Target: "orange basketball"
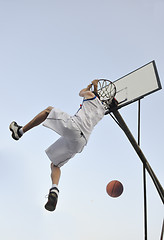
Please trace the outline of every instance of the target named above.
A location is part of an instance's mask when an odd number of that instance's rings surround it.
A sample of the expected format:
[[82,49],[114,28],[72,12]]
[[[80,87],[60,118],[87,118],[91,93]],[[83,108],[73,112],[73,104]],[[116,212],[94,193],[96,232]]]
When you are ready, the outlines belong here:
[[112,180],[114,181],[109,182],[106,187],[106,192],[107,192],[109,196],[114,197],[118,197],[122,194],[123,190],[123,186],[122,183],[116,180]]

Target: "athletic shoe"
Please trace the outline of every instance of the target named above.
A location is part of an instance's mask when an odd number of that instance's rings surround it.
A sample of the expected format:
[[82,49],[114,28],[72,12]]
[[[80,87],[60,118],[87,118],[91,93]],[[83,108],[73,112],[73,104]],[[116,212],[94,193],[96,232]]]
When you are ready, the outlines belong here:
[[16,140],[20,140],[18,139],[23,135],[20,134],[19,129],[23,127],[21,126],[20,126],[14,121],[10,124],[9,128],[12,133],[12,138]]
[[58,197],[59,190],[55,187],[53,188],[51,188],[48,196],[48,200],[46,204],[45,205],[45,209],[49,211],[54,211],[56,208]]

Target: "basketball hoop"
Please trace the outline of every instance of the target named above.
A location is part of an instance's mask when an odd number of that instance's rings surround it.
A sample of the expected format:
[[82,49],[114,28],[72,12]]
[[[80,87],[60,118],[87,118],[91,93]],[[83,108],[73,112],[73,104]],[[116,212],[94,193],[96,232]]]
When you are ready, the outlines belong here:
[[99,79],[98,84],[98,93],[100,97],[100,99],[102,102],[106,110],[108,110],[109,109],[113,99],[115,97],[116,93],[116,87],[110,80],[104,79]]

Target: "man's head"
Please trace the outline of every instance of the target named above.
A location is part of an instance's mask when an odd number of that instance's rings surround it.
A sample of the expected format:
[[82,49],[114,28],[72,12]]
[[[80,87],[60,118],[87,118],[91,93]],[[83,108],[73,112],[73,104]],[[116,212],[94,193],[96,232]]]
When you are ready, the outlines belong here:
[[94,91],[91,92],[94,93],[96,97],[98,97],[100,101],[100,98],[100,97],[98,93]]

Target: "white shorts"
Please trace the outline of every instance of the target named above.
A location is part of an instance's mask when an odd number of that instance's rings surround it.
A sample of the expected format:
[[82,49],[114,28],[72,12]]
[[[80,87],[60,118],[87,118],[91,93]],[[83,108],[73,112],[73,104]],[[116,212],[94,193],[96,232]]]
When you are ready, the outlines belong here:
[[53,108],[45,121],[44,120],[43,126],[47,127],[53,130],[58,133],[61,137],[55,142],[47,149],[46,148],[46,153],[49,158],[55,166],[61,167],[73,157],[74,157],[76,153],[80,153],[83,149],[87,142],[82,133],[70,116],[66,113],[59,110],[55,108]]

